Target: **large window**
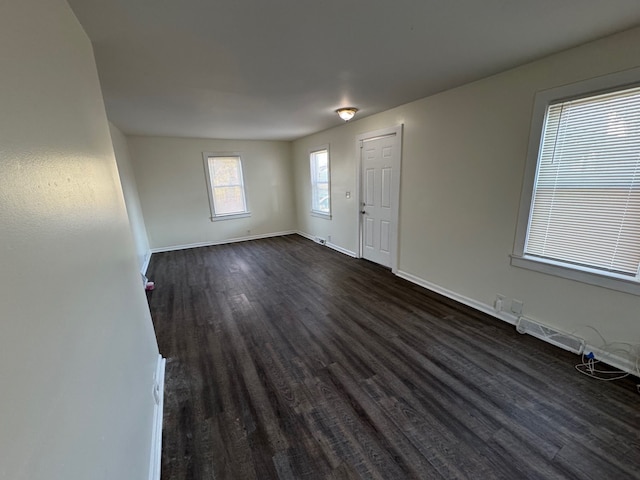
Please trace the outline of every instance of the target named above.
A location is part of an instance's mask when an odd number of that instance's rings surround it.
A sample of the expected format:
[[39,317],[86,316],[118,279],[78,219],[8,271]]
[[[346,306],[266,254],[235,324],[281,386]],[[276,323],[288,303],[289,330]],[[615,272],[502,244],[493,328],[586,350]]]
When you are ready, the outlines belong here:
[[328,146],[323,146],[310,152],[310,163],[312,196],[312,214],[328,217],[331,215],[330,182],[329,152]]
[[207,176],[212,220],[226,219],[249,215],[244,186],[241,159],[240,155],[220,155],[203,153]]
[[640,87],[625,86],[613,89],[552,100],[546,104],[535,160],[535,174],[528,200],[521,209],[527,212],[526,232],[519,232],[514,258],[516,265],[530,267],[536,263],[540,265],[535,269],[634,293],[640,292]]

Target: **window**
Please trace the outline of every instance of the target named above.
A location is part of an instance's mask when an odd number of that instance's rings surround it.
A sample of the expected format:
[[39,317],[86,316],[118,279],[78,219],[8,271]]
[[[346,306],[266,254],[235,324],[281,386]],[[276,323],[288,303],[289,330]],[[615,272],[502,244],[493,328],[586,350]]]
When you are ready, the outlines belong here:
[[312,195],[312,213],[319,216],[330,217],[331,213],[330,188],[330,177],[329,154],[328,146],[324,146],[310,152],[310,163]]
[[217,155],[204,153],[205,168],[207,175],[211,214],[211,220],[235,218],[249,215],[246,199],[243,179],[241,159],[240,155]]
[[521,208],[521,215],[528,215],[520,222],[517,242],[512,264],[633,293],[640,293],[640,86],[626,86],[593,93],[583,93],[560,99],[548,99],[544,103],[544,115],[540,134],[531,136],[538,145],[534,152],[535,170],[528,166],[535,174]]

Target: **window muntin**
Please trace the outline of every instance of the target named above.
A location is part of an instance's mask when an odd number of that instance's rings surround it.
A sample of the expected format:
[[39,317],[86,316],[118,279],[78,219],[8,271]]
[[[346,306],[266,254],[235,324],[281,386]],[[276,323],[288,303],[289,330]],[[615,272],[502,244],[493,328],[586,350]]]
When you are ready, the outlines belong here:
[[330,173],[329,152],[328,147],[323,147],[310,152],[310,165],[311,179],[312,201],[312,213],[324,216],[331,216],[330,179]]
[[241,157],[238,155],[217,155],[205,154],[205,163],[208,181],[212,219],[225,218],[229,218],[234,216],[245,215],[249,213],[247,206],[243,177]]

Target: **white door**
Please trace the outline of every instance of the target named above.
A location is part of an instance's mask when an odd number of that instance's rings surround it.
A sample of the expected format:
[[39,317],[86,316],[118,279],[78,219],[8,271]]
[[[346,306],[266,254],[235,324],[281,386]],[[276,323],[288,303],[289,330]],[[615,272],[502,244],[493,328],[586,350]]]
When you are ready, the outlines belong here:
[[362,257],[387,267],[396,268],[397,228],[400,176],[400,135],[395,132],[387,135],[361,139],[361,223],[361,249]]

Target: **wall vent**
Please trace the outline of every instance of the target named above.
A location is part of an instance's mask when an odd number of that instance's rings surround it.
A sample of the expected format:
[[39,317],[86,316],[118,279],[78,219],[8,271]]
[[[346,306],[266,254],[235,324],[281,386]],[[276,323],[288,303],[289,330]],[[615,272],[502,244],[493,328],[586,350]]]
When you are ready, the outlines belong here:
[[520,316],[516,324],[516,330],[522,334],[526,333],[559,347],[577,354],[583,354],[585,347],[585,343],[584,339],[559,331],[544,325],[524,316]]

